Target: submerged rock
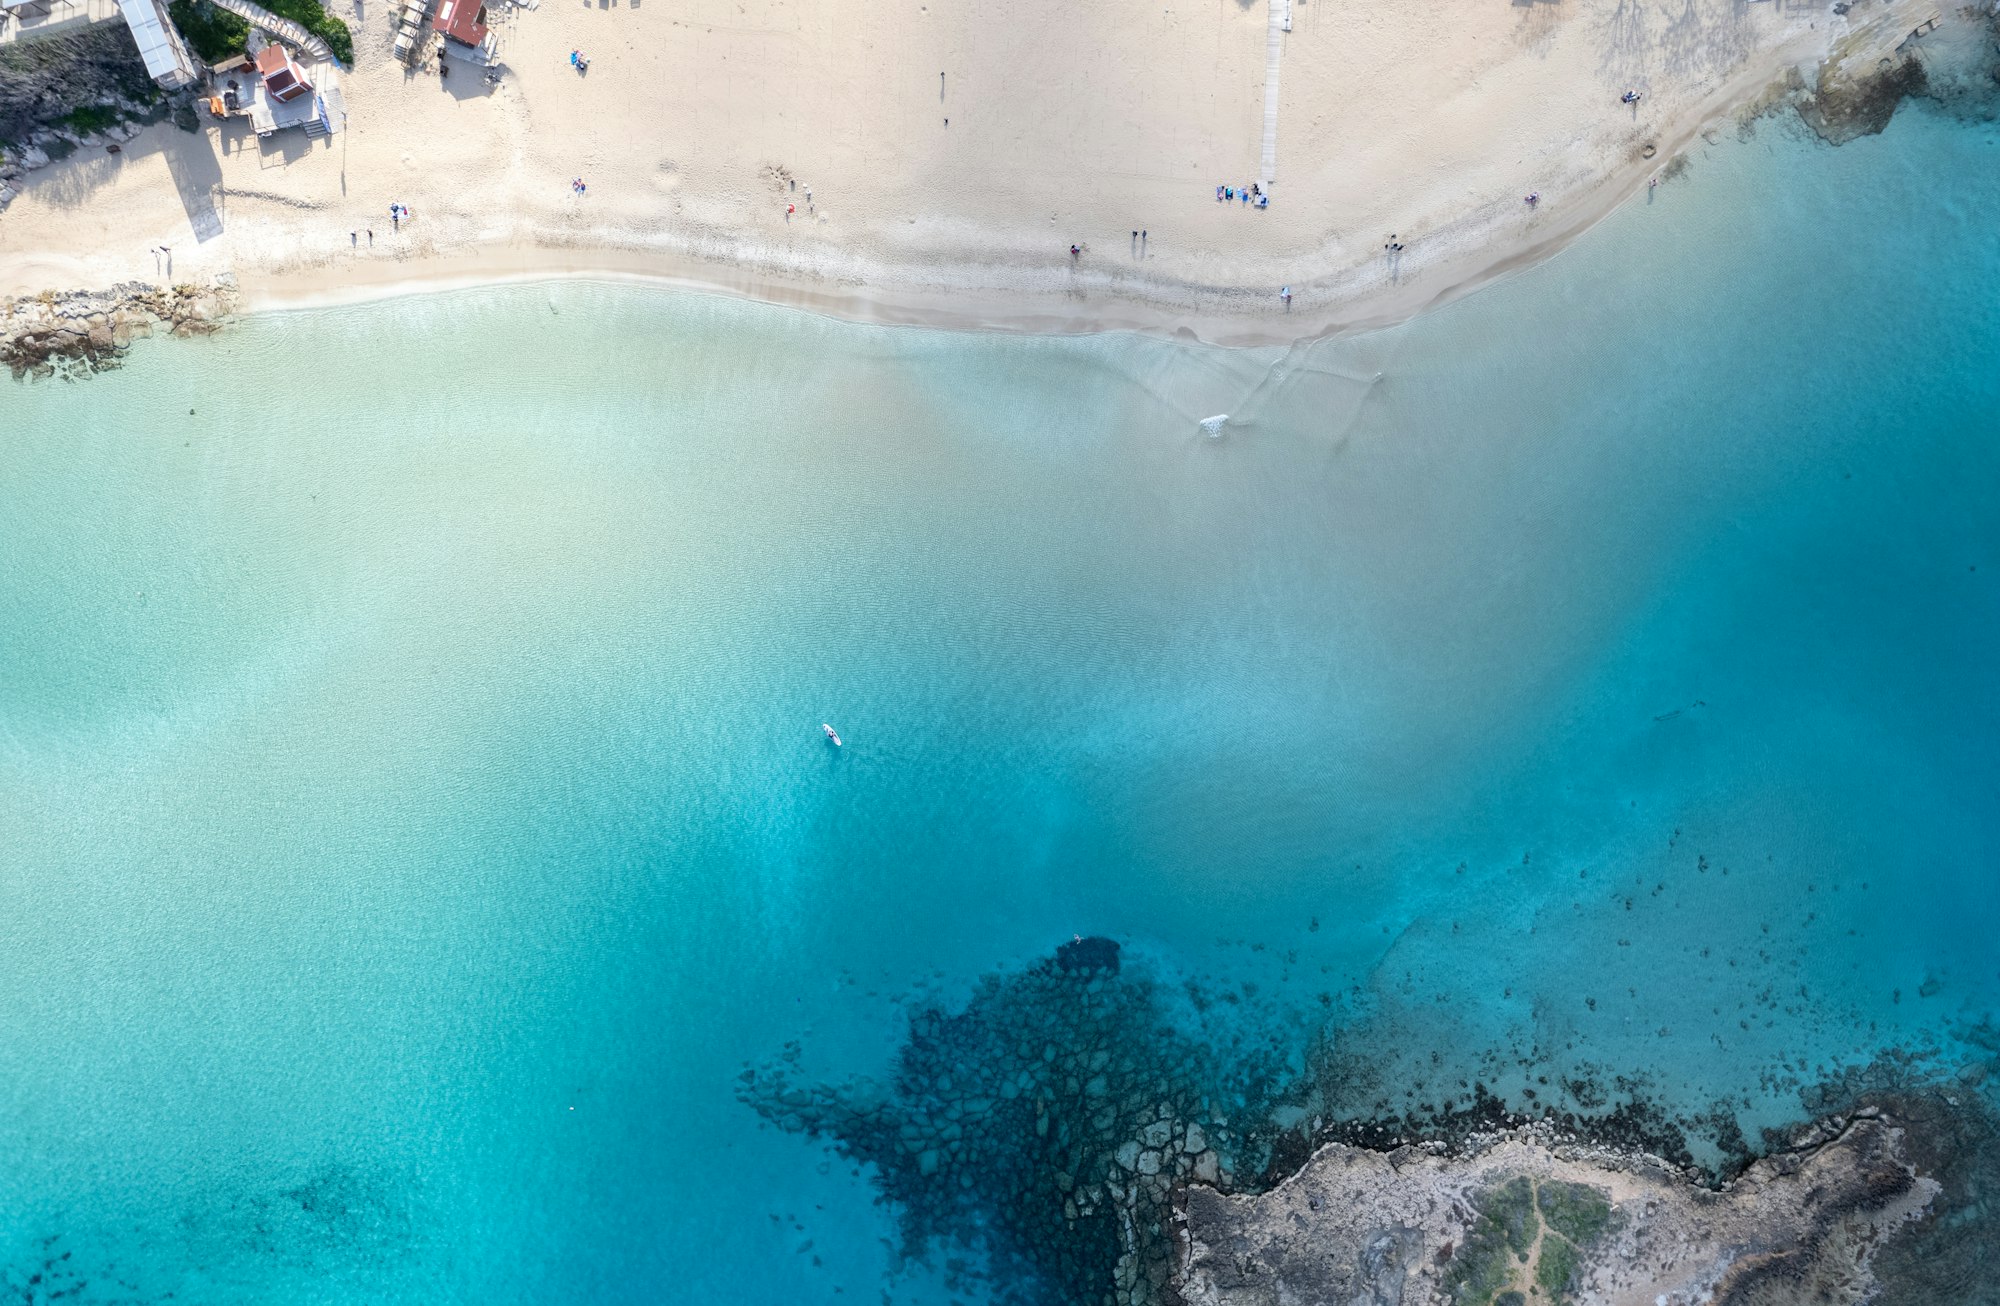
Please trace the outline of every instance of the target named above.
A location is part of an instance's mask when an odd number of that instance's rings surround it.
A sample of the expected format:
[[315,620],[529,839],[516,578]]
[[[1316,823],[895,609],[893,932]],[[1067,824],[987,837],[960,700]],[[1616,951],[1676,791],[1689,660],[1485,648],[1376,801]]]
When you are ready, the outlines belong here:
[[[783,1060],[742,1080],[741,1097],[775,1124],[824,1139],[846,1156],[874,1167],[875,1181],[899,1213],[906,1257],[959,1248],[982,1253],[977,1259],[946,1258],[947,1272],[983,1278],[986,1292],[1000,1302],[1142,1306],[1165,1301],[1176,1256],[1172,1202],[1188,1181],[1230,1185],[1238,1173],[1259,1175],[1270,1161],[1269,1124],[1285,1087],[1283,1039],[1257,1043],[1240,1026],[1211,1037],[1177,990],[1124,961],[1116,941],[1092,937],[1065,944],[1050,958],[1017,974],[988,977],[960,1012],[915,1012],[890,1085],[862,1083],[802,1094]],[[1242,1102],[1227,1119],[1210,1106]]]

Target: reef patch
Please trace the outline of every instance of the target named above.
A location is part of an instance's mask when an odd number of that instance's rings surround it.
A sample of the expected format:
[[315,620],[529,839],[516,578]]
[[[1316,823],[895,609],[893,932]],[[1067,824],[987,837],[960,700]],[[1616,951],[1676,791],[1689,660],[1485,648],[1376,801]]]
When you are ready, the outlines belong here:
[[826,1140],[845,1156],[874,1167],[876,1183],[900,1214],[905,1256],[921,1257],[931,1248],[961,1248],[981,1254],[987,1291],[1000,1302],[1125,1305],[1166,1301],[1176,1255],[1172,1197],[1189,1182],[1228,1190],[1269,1166],[1282,1097],[1298,1078],[1280,1035],[1261,1036],[1243,1022],[1227,1027],[1108,939],[1087,938],[1064,944],[1052,958],[1013,975],[986,977],[960,1012],[917,1011],[890,1083],[815,1087],[798,1083],[787,1064],[745,1072],[738,1091],[745,1102],[782,1128]]

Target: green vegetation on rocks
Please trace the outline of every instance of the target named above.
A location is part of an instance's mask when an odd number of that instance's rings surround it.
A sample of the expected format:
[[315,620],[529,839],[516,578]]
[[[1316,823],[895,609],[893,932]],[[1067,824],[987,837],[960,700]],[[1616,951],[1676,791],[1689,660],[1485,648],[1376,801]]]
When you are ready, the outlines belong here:
[[1544,1238],[1536,1266],[1535,1280],[1550,1300],[1560,1300],[1563,1294],[1571,1289],[1578,1262],[1578,1253],[1574,1246],[1561,1237],[1553,1235]]
[[244,19],[205,0],[171,0],[169,11],[172,20],[198,56],[205,62],[213,64],[245,52],[250,28]]
[[1538,1205],[1549,1227],[1580,1248],[1590,1246],[1605,1230],[1612,1221],[1612,1207],[1603,1193],[1586,1185],[1546,1180],[1538,1186]]
[[1593,1245],[1613,1223],[1614,1213],[1606,1194],[1586,1185],[1551,1180],[1540,1182],[1518,1175],[1477,1195],[1478,1216],[1452,1260],[1444,1285],[1455,1306],[1513,1306],[1527,1301],[1530,1290],[1551,1304],[1572,1300],[1582,1252]]
[[1513,1284],[1515,1263],[1527,1262],[1540,1227],[1535,1214],[1535,1196],[1532,1182],[1522,1175],[1481,1193],[1477,1200],[1479,1214],[1454,1259],[1445,1284],[1453,1302],[1487,1306]]
[[89,105],[77,108],[57,120],[56,125],[81,135],[102,131],[120,122],[126,116],[113,105]]

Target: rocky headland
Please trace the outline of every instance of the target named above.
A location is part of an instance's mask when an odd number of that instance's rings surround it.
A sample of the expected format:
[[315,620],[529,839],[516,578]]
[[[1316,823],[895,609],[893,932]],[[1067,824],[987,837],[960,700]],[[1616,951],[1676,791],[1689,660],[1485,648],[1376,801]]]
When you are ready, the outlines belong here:
[[1454,1155],[1416,1144],[1385,1153],[1338,1143],[1325,1146],[1294,1176],[1262,1195],[1232,1195],[1192,1186],[1185,1198],[1186,1257],[1177,1286],[1190,1306],[1269,1306],[1300,1301],[1362,1306],[1527,1306],[1530,1302],[1690,1306],[1696,1303],[1861,1303],[1876,1289],[1870,1261],[1887,1238],[1926,1212],[1942,1185],[1917,1171],[1905,1150],[1903,1129],[1877,1107],[1811,1125],[1790,1147],[1759,1159],[1719,1192],[1700,1186],[1659,1158],[1579,1144],[1555,1127],[1531,1127],[1492,1136]]
[[138,282],[125,282],[102,291],[51,292],[17,299],[0,299],[0,359],[17,378],[86,374],[115,366],[132,341],[165,330],[182,337],[215,332],[237,310],[234,279],[226,275],[207,285],[182,284],[164,287]]

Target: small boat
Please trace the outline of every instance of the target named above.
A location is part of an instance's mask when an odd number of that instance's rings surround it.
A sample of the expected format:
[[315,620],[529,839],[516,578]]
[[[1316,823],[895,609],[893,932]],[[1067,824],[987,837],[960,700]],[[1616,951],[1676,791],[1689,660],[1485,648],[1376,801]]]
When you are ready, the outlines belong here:
[[822,723],[822,729],[825,735],[836,748],[842,746],[842,741],[840,737],[831,725],[826,723]]

